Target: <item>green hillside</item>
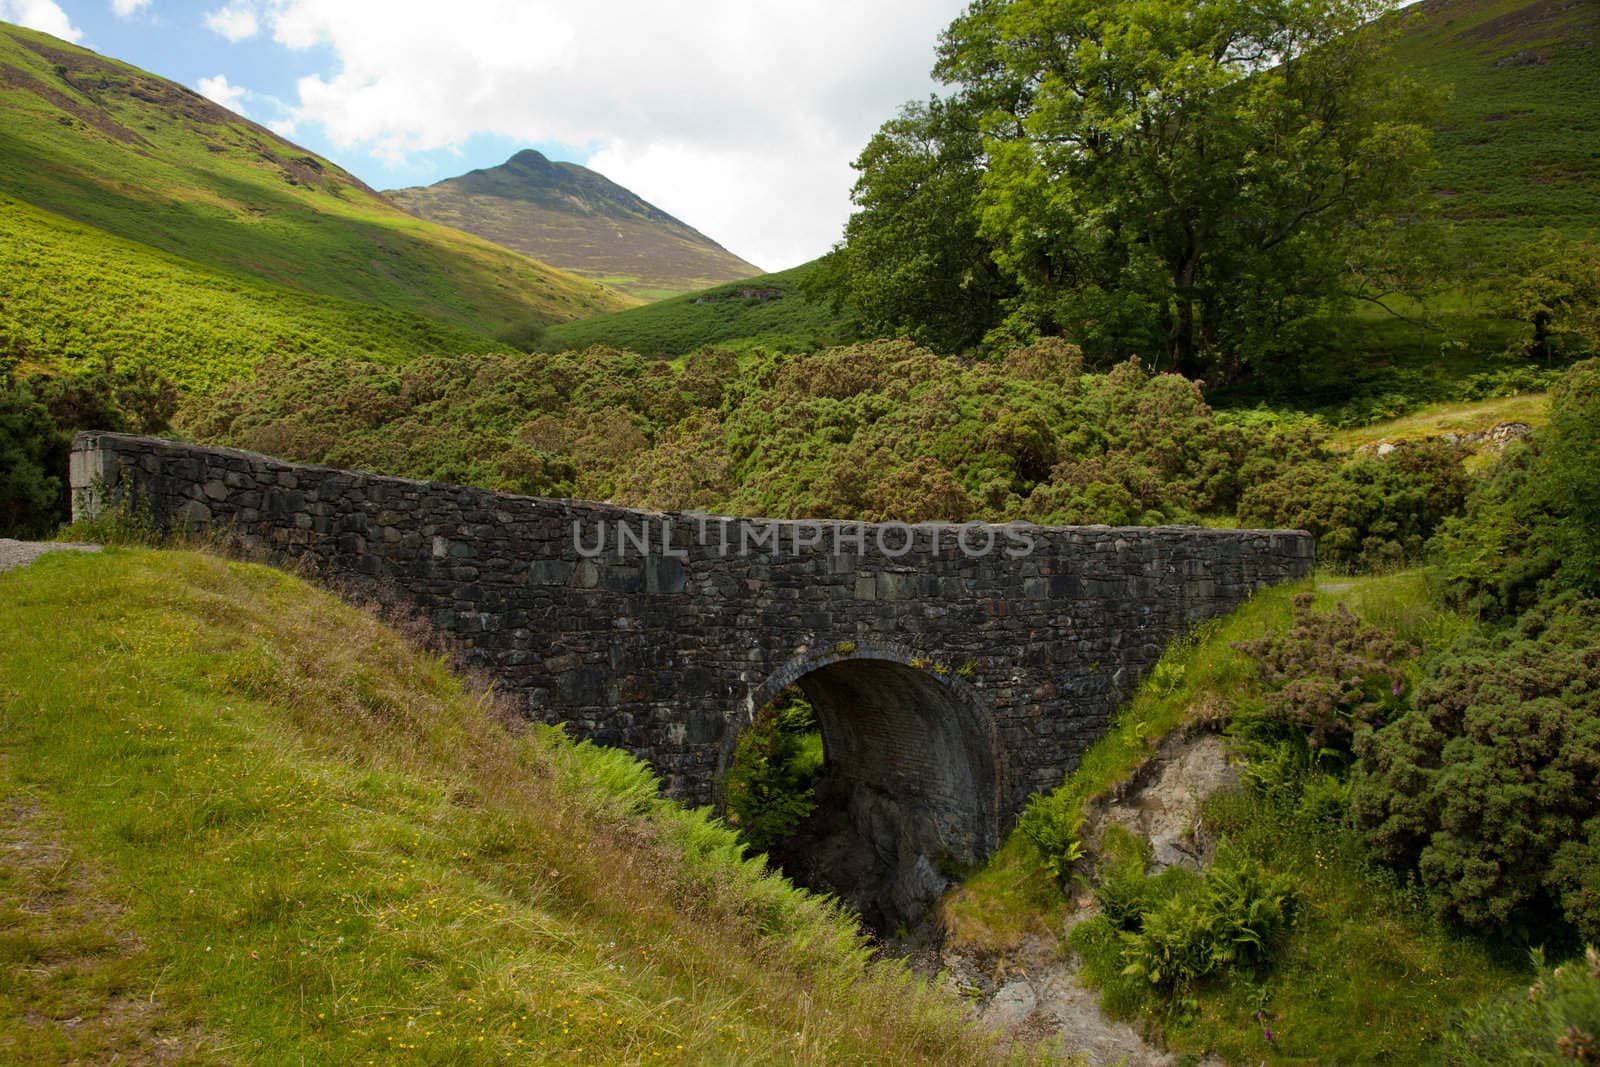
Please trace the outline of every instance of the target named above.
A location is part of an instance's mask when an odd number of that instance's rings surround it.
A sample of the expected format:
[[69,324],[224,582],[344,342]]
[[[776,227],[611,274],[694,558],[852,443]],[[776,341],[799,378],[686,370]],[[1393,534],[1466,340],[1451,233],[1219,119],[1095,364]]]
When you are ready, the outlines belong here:
[[542,347],[549,351],[605,345],[656,357],[675,357],[708,345],[748,347],[759,345],[780,350],[809,350],[851,339],[856,334],[853,323],[824,302],[810,301],[801,291],[801,284],[816,262],[786,270],[667,299],[654,304],[564,324],[550,329]]
[[264,356],[294,353],[313,357],[358,358],[389,363],[433,352],[482,352],[504,348],[479,334],[418,315],[305,292],[188,261],[0,195],[0,351],[0,365],[10,356],[19,358],[22,373],[93,367],[107,362],[119,367],[150,366],[185,390],[205,391],[248,374]]
[[594,171],[570,162],[552,162],[535,150],[524,150],[500,166],[479,170],[429,186],[387,191],[386,196],[399,207],[420,217],[476,234],[511,249],[646,300],[655,300],[761,274],[760,269],[736,256],[696,230]]
[[871,964],[860,934],[833,909],[744,861],[731,830],[657,798],[654,778],[624,753],[571,743],[555,730],[506,731],[492,702],[365,615],[282,573],[189,553],[114,550],[98,556],[56,555],[0,580],[0,1056],[4,1062],[362,1063],[996,1063],[997,1051],[963,1026],[959,1004],[885,964]]
[[408,216],[343,170],[177,84],[37,32],[0,24],[0,193],[208,267],[319,295],[423,315],[483,334],[531,317],[554,323],[629,305],[626,297],[463,233]]
[[1600,63],[1595,50],[1600,31],[1600,4],[1549,0],[1427,0],[1404,10],[1396,53],[1409,70],[1429,83],[1454,89],[1434,133],[1434,150],[1439,166],[1433,182],[1447,217],[1468,223],[1499,251],[1527,241],[1548,227],[1579,237],[1600,233],[1600,98]]

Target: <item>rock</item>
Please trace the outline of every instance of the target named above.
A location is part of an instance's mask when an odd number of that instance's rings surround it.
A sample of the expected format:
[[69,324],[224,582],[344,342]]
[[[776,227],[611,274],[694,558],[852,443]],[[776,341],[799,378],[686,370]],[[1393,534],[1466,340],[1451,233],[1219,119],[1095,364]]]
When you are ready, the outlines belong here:
[[1085,825],[1085,840],[1097,841],[1106,826],[1115,824],[1149,840],[1156,870],[1178,865],[1197,869],[1208,861],[1213,843],[1204,832],[1200,808],[1207,796],[1237,784],[1240,772],[1228,761],[1221,737],[1205,732],[1197,736],[1172,735],[1160,745],[1155,755],[1118,797],[1093,809]]
[[1389,442],[1382,442],[1376,446],[1376,454],[1380,457],[1385,457],[1395,452],[1398,446]]
[[1512,441],[1521,439],[1527,436],[1532,432],[1532,428],[1529,424],[1522,422],[1499,423],[1488,432],[1488,438],[1496,447],[1503,448]]

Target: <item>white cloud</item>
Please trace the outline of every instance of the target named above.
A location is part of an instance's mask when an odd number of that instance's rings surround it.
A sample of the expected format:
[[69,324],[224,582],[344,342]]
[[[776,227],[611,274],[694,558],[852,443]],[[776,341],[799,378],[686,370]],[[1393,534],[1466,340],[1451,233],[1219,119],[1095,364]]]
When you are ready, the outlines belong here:
[[241,87],[230,85],[225,75],[220,74],[213,77],[202,77],[195,86],[201,94],[216,103],[242,116],[247,114],[241,102],[248,91]]
[[300,79],[293,121],[319,125],[336,145],[396,160],[414,152],[457,146],[475,133],[595,147],[589,164],[763,267],[782,268],[822,253],[837,238],[848,213],[853,159],[879,124],[907,99],[927,95],[936,36],[965,6],[963,0],[824,0],[792,5],[751,4],[746,0],[707,0],[693,8],[651,0],[619,0],[603,5],[527,0],[271,0],[262,15],[278,43],[298,50],[325,44],[337,58],[333,70]]
[[238,42],[254,36],[259,32],[258,18],[252,7],[244,3],[234,3],[205,14],[205,24],[214,32],[231,42]]
[[111,8],[118,17],[128,18],[148,8],[152,0],[111,0]]
[[0,21],[5,21],[47,33],[68,41],[77,42],[83,37],[82,31],[73,25],[68,15],[54,0],[0,0]]

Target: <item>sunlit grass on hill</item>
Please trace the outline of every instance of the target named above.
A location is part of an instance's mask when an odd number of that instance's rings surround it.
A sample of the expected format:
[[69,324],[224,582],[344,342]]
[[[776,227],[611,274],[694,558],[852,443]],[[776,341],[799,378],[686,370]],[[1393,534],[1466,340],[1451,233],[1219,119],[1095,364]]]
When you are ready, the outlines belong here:
[[547,351],[580,350],[593,345],[605,345],[654,357],[678,357],[708,345],[738,349],[760,346],[776,351],[807,351],[850,340],[857,332],[848,314],[835,311],[830,305],[806,299],[799,285],[815,264],[809,263],[784,271],[721,285],[696,293],[677,296],[638,308],[596,316],[551,327],[542,347]]
[[157,1047],[195,1062],[324,1063],[989,1063],[998,1054],[960,1023],[959,1008],[890,965],[871,964],[857,930],[823,902],[763,873],[720,823],[656,799],[654,778],[624,753],[571,743],[553,729],[511,734],[495,720],[491,700],[369,617],[279,572],[192,553],[114,550],[96,557],[53,556],[0,580],[0,803],[20,814],[15,832],[58,858],[50,870],[21,860],[0,864],[0,943],[11,977],[0,983],[0,1055],[107,1061]]
[[398,362],[424,353],[507,351],[505,346],[478,334],[416,315],[306,293],[196,264],[132,241],[119,239],[30,205],[0,195],[0,343],[23,356],[23,370],[70,370],[107,360],[120,365],[149,365],[185,388],[200,391],[247,377],[261,358],[269,354]]
[[551,323],[631,305],[631,299],[468,234],[416,218],[399,210],[345,171],[180,85],[35,31],[0,24],[0,182],[0,192],[102,230],[214,269],[326,297],[421,315],[467,330],[492,331],[533,316]]

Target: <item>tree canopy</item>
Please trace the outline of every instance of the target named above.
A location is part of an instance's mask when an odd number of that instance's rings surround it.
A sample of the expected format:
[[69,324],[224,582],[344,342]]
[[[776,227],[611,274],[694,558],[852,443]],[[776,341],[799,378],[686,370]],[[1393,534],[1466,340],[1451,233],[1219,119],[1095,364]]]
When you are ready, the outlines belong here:
[[[1015,337],[1062,332],[1100,362],[1135,355],[1186,374],[1233,374],[1252,361],[1295,348],[1307,319],[1349,293],[1349,262],[1363,241],[1420,212],[1430,144],[1419,119],[1428,101],[1387,62],[1386,0],[977,0],[941,36],[935,75],[954,89],[948,99],[909,107],[883,127],[858,160],[857,213],[822,279],[873,322],[927,338],[974,343],[980,330]],[[936,301],[954,326],[926,308]]]

